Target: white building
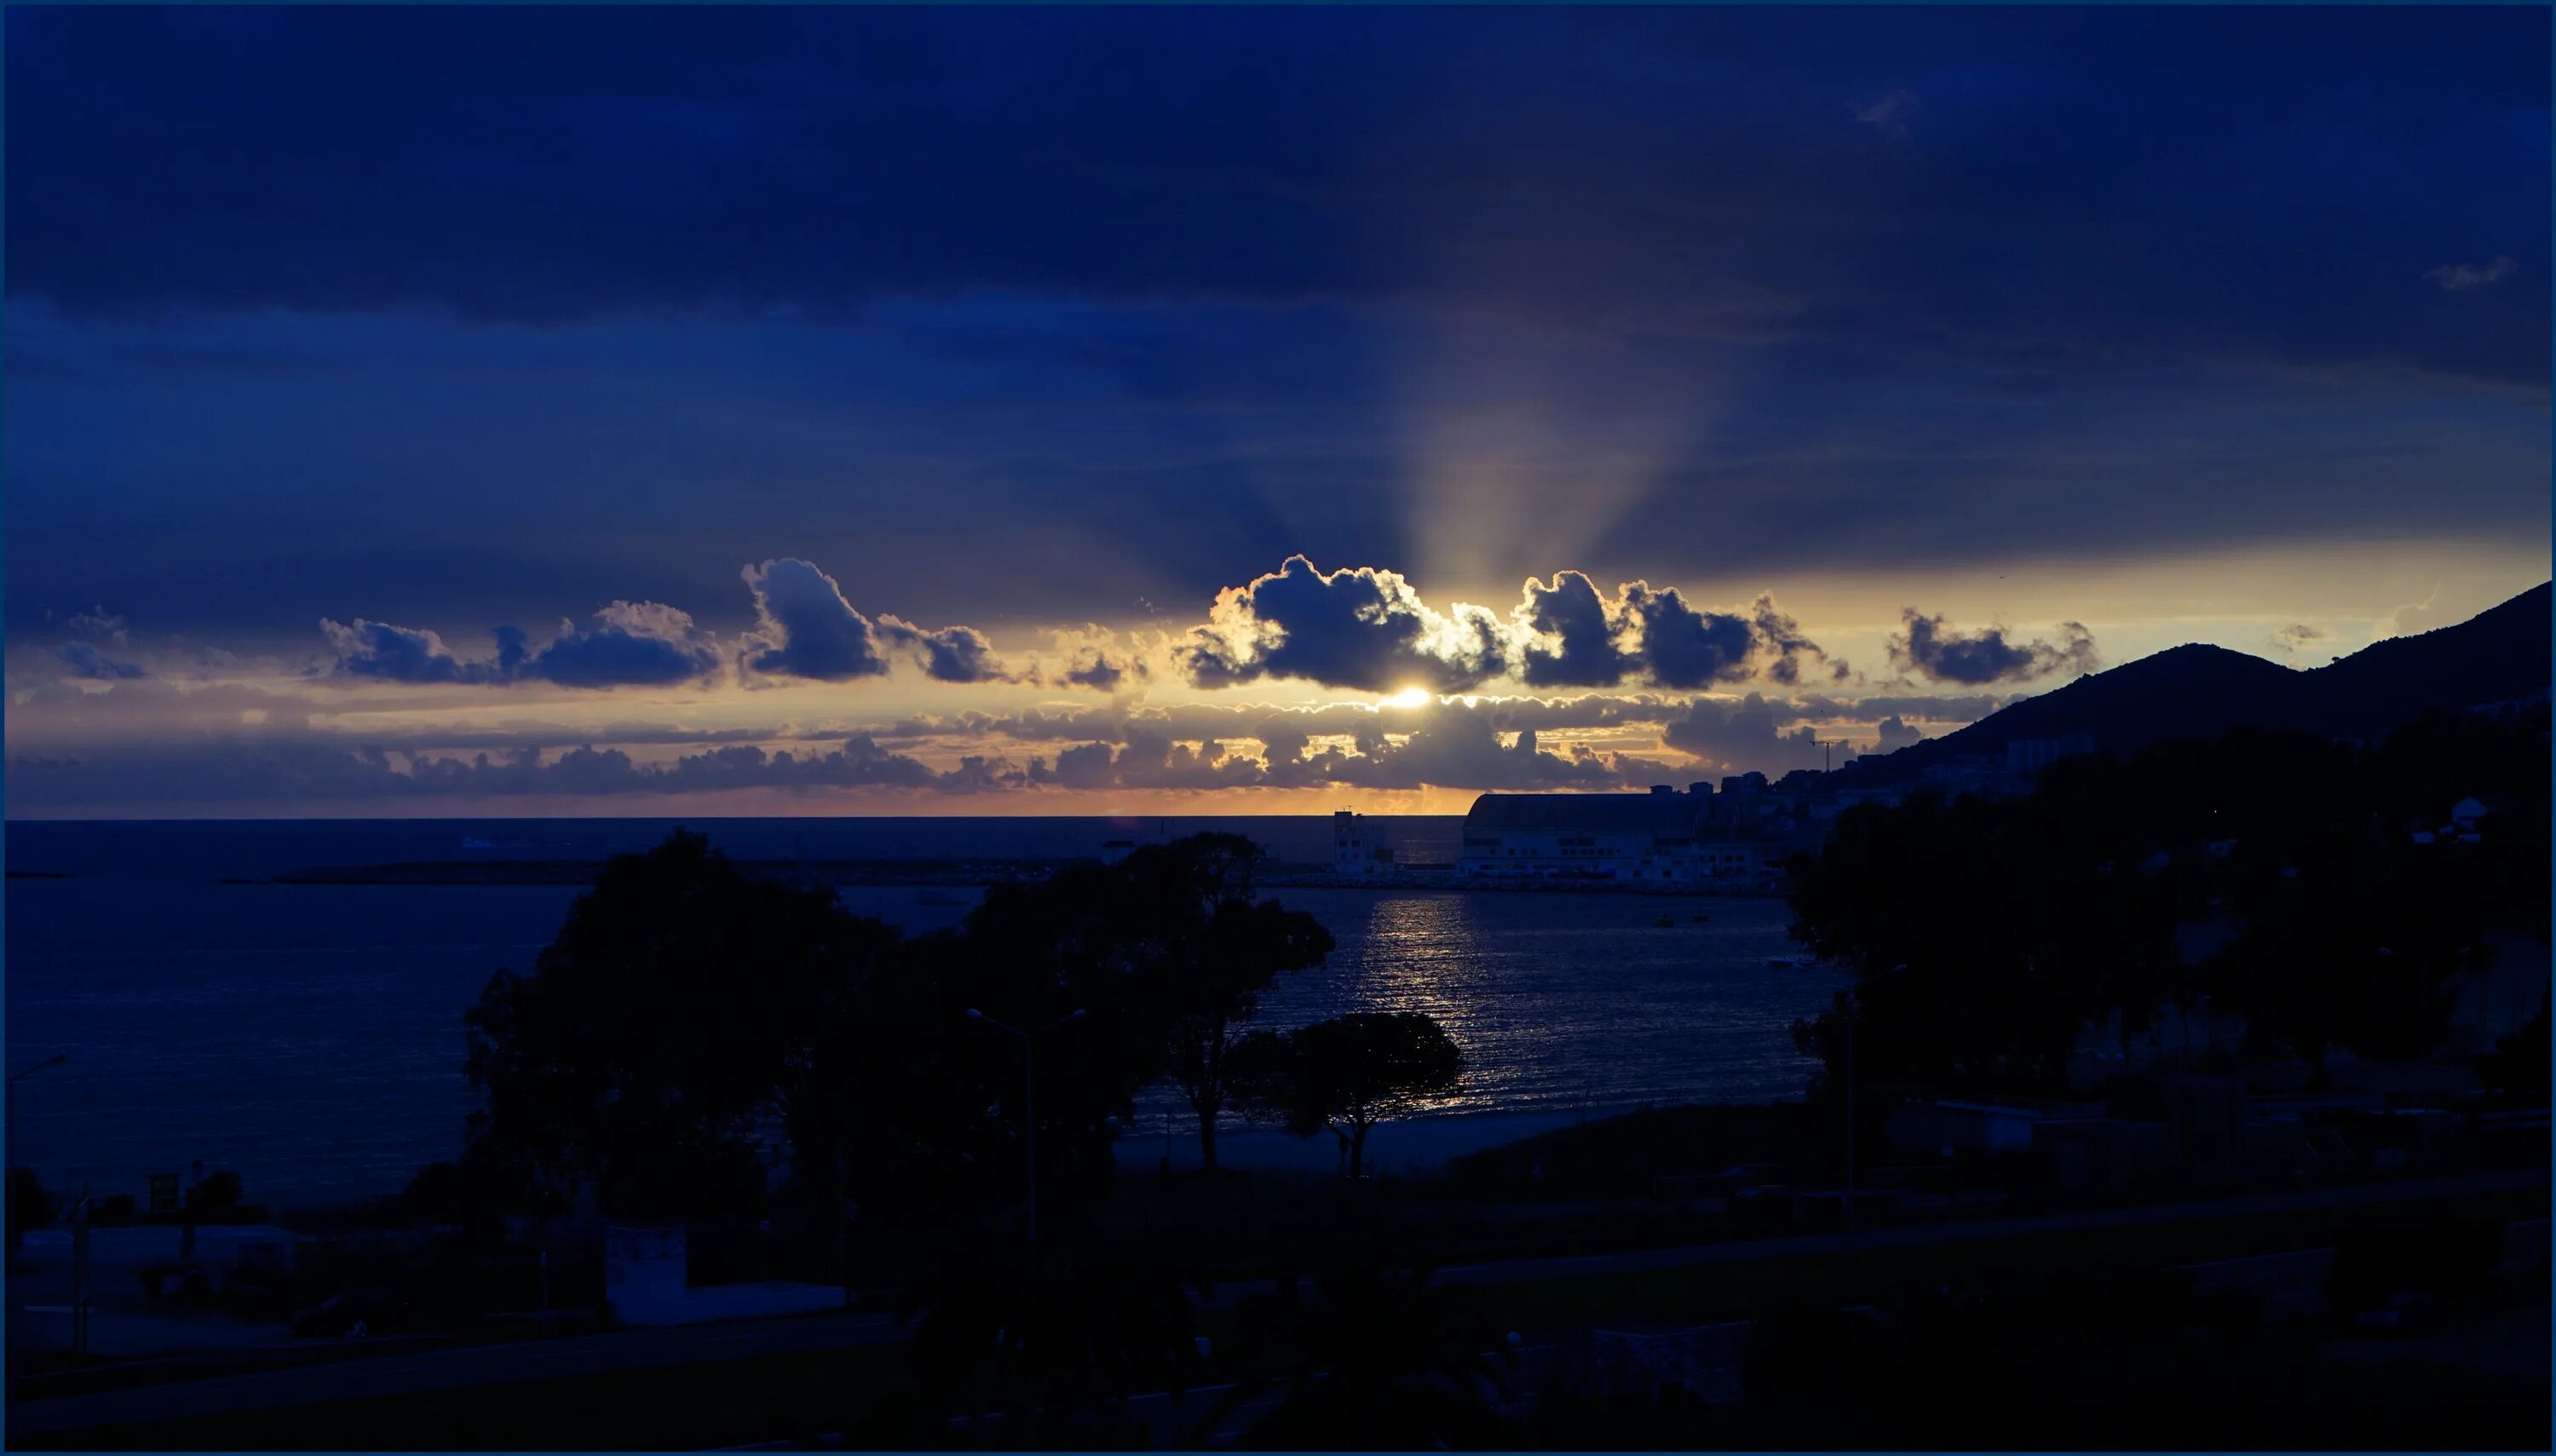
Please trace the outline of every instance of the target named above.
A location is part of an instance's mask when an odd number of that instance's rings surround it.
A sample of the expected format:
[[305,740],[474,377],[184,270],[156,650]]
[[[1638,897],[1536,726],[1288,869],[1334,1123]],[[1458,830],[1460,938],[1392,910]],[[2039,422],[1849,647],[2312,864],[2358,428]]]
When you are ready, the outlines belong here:
[[1339,811],[1334,815],[1335,833],[1333,870],[1336,875],[1358,878],[1389,878],[1396,870],[1395,851],[1366,818],[1349,811]]

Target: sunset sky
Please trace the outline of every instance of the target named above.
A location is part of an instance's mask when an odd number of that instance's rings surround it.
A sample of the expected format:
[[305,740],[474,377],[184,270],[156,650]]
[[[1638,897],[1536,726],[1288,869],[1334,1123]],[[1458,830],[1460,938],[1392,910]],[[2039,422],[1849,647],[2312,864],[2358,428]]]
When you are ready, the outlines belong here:
[[2384,637],[2458,621],[2549,577],[2549,17],[2543,9],[1576,10],[12,10],[6,16],[6,811],[13,816],[1459,812],[1481,789],[1621,788],[1805,766],[1947,732],[2010,700],[2190,640],[2312,668]]

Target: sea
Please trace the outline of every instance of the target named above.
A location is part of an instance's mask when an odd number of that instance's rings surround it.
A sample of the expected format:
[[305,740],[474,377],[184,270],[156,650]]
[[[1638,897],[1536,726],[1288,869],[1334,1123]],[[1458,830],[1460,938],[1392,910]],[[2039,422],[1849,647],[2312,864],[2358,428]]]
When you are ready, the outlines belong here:
[[[5,826],[6,1043],[11,1074],[9,1163],[33,1166],[51,1189],[143,1195],[150,1175],[203,1166],[240,1172],[250,1200],[280,1207],[325,1207],[398,1191],[425,1164],[456,1155],[476,1100],[464,1074],[463,1012],[498,969],[528,971],[580,890],[571,885],[272,883],[298,871],[425,861],[590,860],[660,843],[677,820],[15,822]],[[1373,1149],[1382,1167],[1420,1170],[1461,1152],[1645,1105],[1798,1098],[1813,1070],[1788,1030],[1844,983],[1838,973],[1795,964],[1780,900],[1387,887],[1269,889],[1327,925],[1339,947],[1324,966],[1286,977],[1263,998],[1256,1025],[1282,1029],[1354,1010],[1425,1010],[1447,1026],[1468,1057],[1462,1089],[1407,1123],[1379,1129]],[[1328,818],[683,820],[738,860],[991,860],[1091,858],[1109,840],[1150,841],[1210,830],[1249,835],[1283,864],[1329,861]],[[957,924],[979,891],[881,885],[842,888],[844,906],[919,933]],[[1121,1164],[1194,1163],[1197,1143],[1187,1109],[1157,1094],[1121,1132]],[[1333,1167],[1332,1146],[1227,1124],[1218,1151],[1237,1166]],[[1376,819],[1406,862],[1448,862],[1462,837],[1459,818]]]

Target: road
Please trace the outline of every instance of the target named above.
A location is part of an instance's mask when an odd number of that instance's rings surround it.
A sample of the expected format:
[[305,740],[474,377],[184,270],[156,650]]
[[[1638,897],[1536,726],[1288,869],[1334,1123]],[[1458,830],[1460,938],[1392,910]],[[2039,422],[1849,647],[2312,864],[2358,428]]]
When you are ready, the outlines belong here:
[[[377,1396],[620,1370],[644,1369],[888,1343],[901,1337],[893,1317],[832,1315],[619,1332],[553,1341],[522,1342],[121,1390],[11,1404],[7,1412],[8,1435],[15,1441],[98,1424],[179,1419],[236,1410]],[[1446,1283],[1488,1284],[1660,1271],[1699,1265],[2132,1227],[2204,1218],[2248,1217],[2549,1186],[2549,1171],[2535,1168],[2422,1181],[2245,1195],[2207,1201],[1764,1240],[1739,1241],[1603,1255],[1499,1261],[1445,1267],[1436,1276]],[[1270,1284],[1262,1282],[1218,1286],[1211,1303],[1220,1308]]]
[[514,1342],[118,1390],[13,1404],[7,1409],[6,1432],[12,1446],[33,1437],[101,1424],[182,1419],[239,1410],[421,1392],[429,1390],[884,1344],[901,1337],[893,1316],[883,1315],[823,1316],[626,1331],[557,1340]]

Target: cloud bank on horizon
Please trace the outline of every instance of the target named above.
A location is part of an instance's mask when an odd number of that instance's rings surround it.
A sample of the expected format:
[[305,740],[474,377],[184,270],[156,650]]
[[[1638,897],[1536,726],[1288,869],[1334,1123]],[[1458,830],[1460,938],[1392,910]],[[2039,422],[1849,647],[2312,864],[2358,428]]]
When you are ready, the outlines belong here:
[[[669,603],[616,600],[539,644],[514,625],[491,628],[492,653],[458,652],[435,630],[356,617],[320,620],[321,655],[296,669],[197,644],[161,671],[106,655],[89,637],[136,644],[123,619],[83,613],[64,623],[77,638],[12,664],[12,804],[27,806],[299,796],[376,800],[581,798],[732,791],[971,794],[1326,789],[1613,789],[1728,771],[1781,771],[1823,763],[1833,751],[1915,741],[1910,720],[1957,726],[1994,710],[1999,699],[1876,687],[1831,656],[1766,595],[1737,611],[1694,606],[1678,589],[1627,582],[1608,595],[1576,570],[1527,581],[1506,614],[1463,603],[1436,608],[1399,573],[1377,568],[1321,569],[1303,556],[1218,596],[1201,625],[1129,635],[1087,625],[1051,631],[1051,651],[1003,654],[974,626],[924,627],[854,606],[837,580],[810,561],[779,557],[741,569],[754,624],[727,640]],[[901,671],[939,689],[1087,691],[1109,698],[1107,707],[1033,706],[1008,714],[886,717],[831,735],[785,725],[715,730],[413,728],[399,737],[335,727],[346,694],[370,693],[369,713],[426,712],[457,692],[486,707],[526,694],[631,702],[821,686],[832,705],[858,714],[866,688]],[[1983,681],[2017,681],[2091,661],[2090,637],[2076,654],[2007,645],[1995,631],[1948,638],[1961,651],[2020,654]],[[1271,684],[1388,697],[1276,706],[1219,702]],[[1873,723],[1869,737],[1821,736],[1820,723]],[[1196,702],[1148,705],[1148,686],[1185,687]],[[1927,671],[1926,683],[1969,682],[1957,672]],[[1590,691],[1627,686],[1656,690],[1629,697]],[[1844,695],[1799,690],[1814,680]]]

